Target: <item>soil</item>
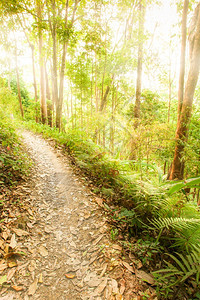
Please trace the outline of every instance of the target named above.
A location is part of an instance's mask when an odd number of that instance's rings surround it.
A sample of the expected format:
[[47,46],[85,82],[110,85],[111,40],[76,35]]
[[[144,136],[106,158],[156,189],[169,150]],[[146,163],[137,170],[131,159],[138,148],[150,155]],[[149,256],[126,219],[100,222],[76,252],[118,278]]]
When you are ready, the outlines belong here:
[[[120,244],[110,239],[110,231],[105,214],[102,208],[104,200],[96,196],[88,188],[84,178],[80,178],[75,172],[67,157],[61,153],[61,150],[55,150],[48,142],[25,130],[22,134],[25,146],[34,163],[33,171],[29,180],[22,188],[26,196],[27,206],[26,213],[16,219],[11,216],[12,222],[7,236],[2,237],[5,250],[6,244],[11,246],[7,252],[14,255],[6,255],[0,263],[0,267],[7,264],[0,276],[0,280],[6,273],[7,279],[0,290],[0,300],[29,299],[52,300],[73,300],[130,299],[143,299],[141,295],[145,291],[149,299],[156,299],[155,293],[150,284],[139,281],[146,273],[135,269],[134,261],[123,256],[123,250]],[[8,268],[8,259],[12,256],[13,265]],[[9,232],[11,237],[9,242]],[[3,244],[0,245],[3,250]]]

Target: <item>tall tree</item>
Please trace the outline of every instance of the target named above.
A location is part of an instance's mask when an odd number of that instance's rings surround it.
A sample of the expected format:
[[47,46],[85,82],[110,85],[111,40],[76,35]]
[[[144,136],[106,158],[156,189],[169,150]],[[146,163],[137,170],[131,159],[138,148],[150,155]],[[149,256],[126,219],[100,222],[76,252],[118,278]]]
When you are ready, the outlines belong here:
[[138,54],[137,73],[136,92],[135,106],[134,107],[135,128],[137,128],[140,116],[140,109],[141,97],[142,77],[142,73],[143,53],[143,49],[144,35],[144,31],[145,11],[145,7],[142,0],[139,3],[139,19],[138,38]]
[[20,110],[22,118],[24,117],[24,112],[22,104],[22,100],[21,96],[20,85],[19,75],[18,64],[17,49],[17,42],[15,38],[15,61],[16,69],[17,85],[18,97],[20,108]]
[[39,55],[40,73],[40,94],[41,112],[41,116],[42,122],[44,125],[47,121],[47,109],[46,102],[45,83],[45,67],[44,62],[43,47],[43,43],[42,24],[42,4],[40,0],[36,0],[37,21],[38,25],[38,35],[39,51]]
[[65,70],[66,58],[67,48],[69,43],[70,35],[69,33],[73,26],[75,21],[75,16],[78,5],[81,0],[75,0],[74,3],[71,20],[70,21],[68,20],[69,8],[69,2],[70,1],[66,0],[65,7],[65,21],[64,19],[65,25],[65,31],[63,43],[62,57],[61,60],[60,73],[59,96],[57,100],[56,107],[56,127],[60,129],[61,129],[62,113],[63,102],[64,88],[64,82]]
[[192,111],[193,99],[196,86],[199,74],[200,64],[200,1],[195,10],[194,15],[192,19],[189,31],[190,55],[190,66],[184,94],[180,117],[177,124],[176,139],[174,158],[167,178],[171,180],[176,179],[182,180],[184,176],[184,155],[185,143],[187,140],[190,120]]
[[189,0],[184,0],[184,4],[182,16],[182,32],[181,51],[180,66],[179,81],[178,100],[178,120],[180,117],[183,101],[184,87],[185,68],[185,63],[186,47],[187,29],[187,17],[189,2]]
[[31,41],[29,37],[28,32],[29,31],[25,23],[25,19],[23,14],[22,17],[22,21],[18,15],[18,20],[23,30],[26,37],[26,39],[31,50],[32,62],[33,81],[35,100],[36,107],[35,110],[35,119],[37,123],[38,121],[38,111],[37,104],[38,100],[37,89],[37,82],[36,78],[35,63],[35,48],[33,43],[31,43]]

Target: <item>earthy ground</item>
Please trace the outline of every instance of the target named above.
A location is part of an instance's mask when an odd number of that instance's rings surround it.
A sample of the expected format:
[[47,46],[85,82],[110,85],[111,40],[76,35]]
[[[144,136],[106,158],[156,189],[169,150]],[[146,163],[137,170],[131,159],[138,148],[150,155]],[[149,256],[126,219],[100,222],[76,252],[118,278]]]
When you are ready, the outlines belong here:
[[21,193],[26,194],[25,204],[26,208],[26,214],[18,214],[17,218],[10,211],[6,216],[0,240],[0,247],[3,258],[0,262],[0,285],[2,284],[0,295],[0,300],[29,299],[51,300],[108,299],[142,299],[142,290],[147,292],[151,299],[156,299],[154,291],[150,286],[140,283],[141,278],[153,285],[151,277],[143,271],[135,269],[134,259],[123,257],[121,245],[110,240],[110,231],[106,223],[105,215],[102,209],[103,199],[97,197],[89,191],[83,179],[76,175],[66,156],[62,155],[61,151],[56,150],[40,137],[28,132],[23,132],[24,142],[35,164],[33,173],[29,182],[15,190],[19,198]]

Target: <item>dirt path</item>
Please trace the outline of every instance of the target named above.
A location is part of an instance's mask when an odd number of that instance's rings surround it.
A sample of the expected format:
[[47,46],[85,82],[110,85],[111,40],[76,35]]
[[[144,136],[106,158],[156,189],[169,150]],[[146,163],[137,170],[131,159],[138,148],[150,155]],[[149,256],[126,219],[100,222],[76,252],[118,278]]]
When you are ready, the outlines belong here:
[[[24,141],[33,159],[36,163],[37,173],[37,178],[36,189],[32,194],[39,217],[34,227],[32,240],[27,242],[32,255],[29,267],[33,281],[32,290],[29,285],[28,295],[23,299],[43,299],[47,300],[76,299],[105,299],[110,296],[105,294],[105,286],[109,286],[109,278],[104,274],[106,271],[106,264],[102,257],[102,249],[108,241],[103,234],[107,231],[104,218],[99,211],[97,204],[93,203],[87,190],[73,173],[65,157],[55,152],[48,143],[40,138],[28,132],[23,132]],[[111,282],[113,286],[113,280]]]
[[[149,281],[149,275],[142,271],[138,271],[135,257],[129,254],[129,258],[120,245],[110,240],[110,230],[107,225],[103,210],[101,208],[103,199],[98,198],[84,185],[84,181],[76,175],[67,158],[60,151],[56,150],[40,137],[26,131],[22,135],[27,149],[35,164],[31,180],[16,190],[18,196],[26,197],[23,206],[25,213],[16,218],[10,212],[7,221],[10,225],[6,232],[1,233],[0,247],[9,253],[0,263],[0,272],[3,276],[0,280],[5,282],[0,291],[0,300],[81,300],[127,300],[144,299],[140,296],[143,290],[154,296],[148,299],[156,299],[154,289],[141,282],[139,278],[147,277],[145,281]],[[9,262],[10,252],[23,251],[27,256],[19,255]]]
[[0,299],[22,299],[26,300],[31,299],[49,300],[102,299],[123,299],[122,295],[125,289],[125,283],[122,278],[120,284],[114,278],[110,278],[107,274],[115,267],[120,264],[119,257],[121,250],[120,245],[113,245],[108,237],[108,229],[106,225],[106,221],[93,196],[74,173],[67,160],[59,151],[55,151],[48,143],[41,138],[29,132],[23,132],[23,136],[24,142],[35,164],[36,171],[33,175],[33,180],[35,183],[34,191],[31,192],[30,198],[34,206],[35,213],[28,225],[30,235],[25,238],[27,242],[24,242],[24,237],[18,237],[18,243],[23,240],[23,248],[28,252],[28,263],[26,257],[25,262],[19,262],[18,267],[8,276],[16,275],[12,279],[14,287],[23,287],[22,291],[4,296]]

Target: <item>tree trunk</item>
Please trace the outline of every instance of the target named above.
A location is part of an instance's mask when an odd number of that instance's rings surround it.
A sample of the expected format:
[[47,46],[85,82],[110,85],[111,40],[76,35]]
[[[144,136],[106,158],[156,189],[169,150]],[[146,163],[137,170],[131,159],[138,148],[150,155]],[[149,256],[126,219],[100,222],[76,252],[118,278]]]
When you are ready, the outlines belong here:
[[190,50],[190,67],[188,77],[186,84],[184,96],[182,106],[180,117],[177,124],[176,139],[174,158],[168,175],[168,179],[172,180],[177,179],[182,180],[184,176],[184,155],[185,143],[187,140],[188,133],[192,110],[193,98],[198,78],[200,66],[200,2],[197,6],[192,22],[193,27],[190,36],[189,34]]
[[26,29],[24,16],[21,17],[23,17],[23,21],[18,17],[19,22],[22,27],[28,43],[31,49],[32,63],[33,78],[33,82],[35,98],[35,106],[36,104],[35,111],[35,121],[38,122],[38,111],[37,104],[38,100],[37,91],[37,83],[36,79],[35,64],[34,46],[31,42],[27,33]]
[[34,51],[34,47],[35,46],[31,45],[32,58],[32,62],[33,76],[33,84],[34,88],[35,100],[35,106],[36,104],[35,111],[35,121],[38,122],[38,111],[37,104],[38,100],[37,91],[36,73],[35,72],[35,62]]
[[55,105],[58,103],[58,82],[57,65],[57,43],[56,28],[55,11],[55,0],[53,0],[52,3],[53,19],[53,23],[51,27],[52,30],[51,30],[53,46],[53,57],[52,62],[53,60],[52,73],[52,93],[52,100]]
[[139,124],[140,112],[141,95],[142,77],[142,71],[143,53],[144,27],[145,8],[142,3],[142,1],[140,1],[139,6],[139,19],[138,38],[138,43],[139,41],[138,48],[138,55],[137,74],[136,93],[136,97],[134,109],[134,116],[135,120],[134,127],[137,128]]
[[45,71],[43,53],[43,42],[42,31],[40,23],[42,19],[42,13],[41,4],[40,0],[36,0],[37,8],[38,26],[38,30],[39,48],[39,55],[40,73],[40,93],[41,111],[41,115],[42,123],[45,124],[47,120],[47,108],[46,104],[45,85]]
[[185,60],[186,46],[187,28],[187,14],[188,10],[189,0],[184,0],[184,4],[182,18],[182,34],[181,51],[180,66],[179,81],[178,100],[178,121],[180,118],[180,116],[183,102],[184,86],[185,66]]
[[[62,115],[63,98],[64,90],[64,86],[65,66],[67,49],[69,41],[69,36],[67,40],[63,42],[63,49],[61,63],[60,72],[60,76],[59,95],[58,100],[56,104],[56,127],[60,129],[59,130],[61,129]],[[71,28],[73,26],[75,19],[75,14],[77,9],[78,3],[82,0],[75,0],[74,7],[70,24]],[[68,16],[69,0],[66,0],[65,7],[65,28],[67,29],[68,25],[69,27],[68,20]]]
[[19,74],[18,67],[17,52],[17,44],[15,40],[15,58],[16,68],[17,84],[18,96],[20,108],[20,110],[22,118],[24,118],[24,113],[22,103],[20,88]]
[[47,106],[47,118],[48,124],[51,128],[53,126],[52,113],[53,106],[52,105],[51,94],[50,92],[49,81],[47,69],[47,67],[45,64],[45,74],[46,90]]

